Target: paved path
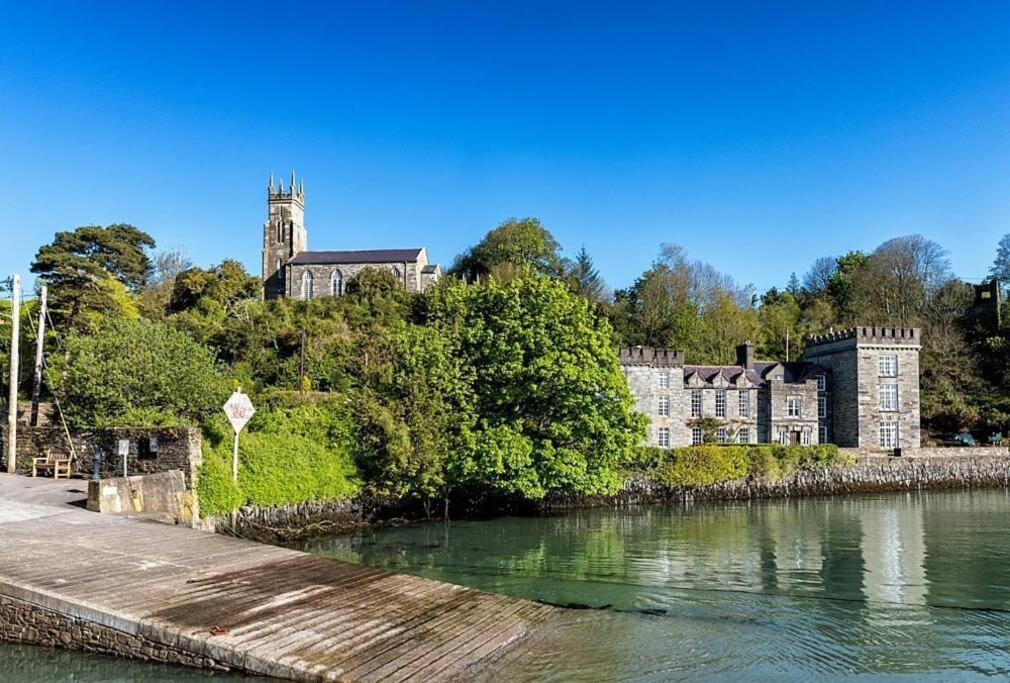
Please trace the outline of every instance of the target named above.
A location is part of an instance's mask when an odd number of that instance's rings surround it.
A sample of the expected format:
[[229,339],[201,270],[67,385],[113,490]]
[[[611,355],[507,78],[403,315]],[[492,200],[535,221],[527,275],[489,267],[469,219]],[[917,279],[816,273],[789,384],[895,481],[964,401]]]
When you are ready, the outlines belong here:
[[133,633],[255,673],[307,680],[440,680],[455,677],[503,649],[553,613],[549,607],[513,598],[165,524],[87,512],[78,506],[87,482],[38,480],[0,475],[0,594]]

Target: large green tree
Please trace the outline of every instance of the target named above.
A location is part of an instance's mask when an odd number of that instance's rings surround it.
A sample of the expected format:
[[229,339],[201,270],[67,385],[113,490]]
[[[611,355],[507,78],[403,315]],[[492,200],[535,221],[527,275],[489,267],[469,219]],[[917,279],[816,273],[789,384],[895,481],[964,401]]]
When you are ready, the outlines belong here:
[[117,426],[198,425],[219,408],[227,396],[227,384],[223,379],[212,351],[169,325],[140,320],[116,320],[96,333],[75,335],[66,341],[66,358],[56,363],[53,373],[62,380],[51,383],[58,388],[65,416],[75,426]]
[[152,262],[148,252],[156,245],[151,236],[131,225],[116,224],[105,227],[91,225],[57,233],[53,242],[40,248],[30,270],[50,286],[50,309],[58,324],[64,324],[74,330],[94,329],[103,316],[136,315],[136,306],[132,298],[147,282],[152,272]]
[[556,276],[563,275],[564,263],[560,255],[560,246],[551,233],[535,218],[510,218],[487,233],[479,243],[458,256],[450,272],[475,282],[490,275],[503,279],[518,277],[527,271]]
[[428,308],[428,323],[449,337],[455,355],[464,364],[460,375],[472,382],[473,405],[476,421],[471,438],[465,439],[448,465],[449,478],[460,485],[478,486],[537,499],[552,491],[589,493],[615,490],[620,484],[619,467],[644,434],[643,418],[633,412],[633,402],[618,363],[608,322],[596,314],[591,303],[572,293],[564,283],[545,276],[531,275],[503,283],[492,280],[475,287],[449,282],[433,291]]

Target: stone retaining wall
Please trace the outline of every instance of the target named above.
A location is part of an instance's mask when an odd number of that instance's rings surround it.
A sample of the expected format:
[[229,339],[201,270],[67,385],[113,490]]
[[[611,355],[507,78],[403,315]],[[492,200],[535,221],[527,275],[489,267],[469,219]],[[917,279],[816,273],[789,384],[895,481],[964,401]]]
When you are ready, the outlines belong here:
[[126,633],[91,621],[58,613],[18,599],[0,595],[0,641],[5,641],[71,649],[94,653],[221,671],[230,671],[228,667],[212,659],[189,653],[149,640],[139,635]]
[[[129,475],[148,474],[179,470],[184,473],[188,485],[192,486],[197,469],[202,461],[202,438],[199,428],[96,428],[70,432],[76,455],[72,469],[79,474],[91,475],[93,466],[93,455],[97,449],[103,453],[101,477],[122,476],[122,460],[118,453],[119,440],[126,440],[130,443],[127,465]],[[62,427],[30,427],[21,425],[17,432],[17,469],[20,474],[31,474],[31,458],[44,456],[47,449],[64,453],[69,452],[66,434]],[[0,432],[0,441],[6,442],[6,426]]]
[[685,488],[671,488],[645,477],[637,477],[628,481],[623,491],[613,496],[557,496],[548,498],[540,506],[544,511],[596,506],[642,504],[699,500],[726,500],[827,495],[854,493],[911,491],[929,489],[949,489],[1010,486],[1010,451],[1006,449],[967,448],[963,449],[921,449],[942,451],[944,455],[922,455],[918,457],[860,456],[854,465],[804,470],[778,480],[747,478],[703,487]]

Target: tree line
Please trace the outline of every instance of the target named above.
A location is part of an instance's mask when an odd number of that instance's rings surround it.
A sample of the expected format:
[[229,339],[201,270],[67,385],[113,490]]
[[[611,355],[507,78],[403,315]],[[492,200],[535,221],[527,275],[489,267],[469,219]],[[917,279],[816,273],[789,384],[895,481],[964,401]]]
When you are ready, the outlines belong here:
[[[40,248],[30,270],[49,286],[52,320],[46,388],[74,425],[199,425],[207,432],[206,487],[223,508],[235,503],[319,498],[357,491],[434,503],[459,490],[481,490],[536,499],[554,491],[595,493],[614,490],[644,431],[615,358],[617,346],[643,344],[687,349],[693,363],[733,363],[738,342],[752,340],[760,357],[797,359],[807,335],[857,324],[923,327],[922,384],[924,426],[932,439],[943,440],[965,429],[983,438],[1006,429],[1010,420],[1009,329],[997,325],[989,307],[976,305],[974,288],[954,277],[946,249],[918,235],[890,239],[869,253],[856,251],[817,259],[805,273],[761,294],[671,244],[663,244],[651,265],[627,288],[610,290],[584,247],[570,258],[538,219],[508,219],[456,258],[443,281],[424,294],[409,294],[386,272],[367,269],[347,284],[345,297],[262,301],[260,281],[232,259],[208,268],[195,267],[181,251],[157,251],[153,238],[131,225],[87,226],[60,233]],[[248,453],[238,488],[227,477],[227,443],[219,405],[238,384],[252,392],[263,409],[250,426]],[[1010,285],[1010,234],[997,247],[991,272],[1004,288]],[[333,466],[292,477],[292,463],[321,459]],[[25,344],[32,344],[30,325],[24,325]]]

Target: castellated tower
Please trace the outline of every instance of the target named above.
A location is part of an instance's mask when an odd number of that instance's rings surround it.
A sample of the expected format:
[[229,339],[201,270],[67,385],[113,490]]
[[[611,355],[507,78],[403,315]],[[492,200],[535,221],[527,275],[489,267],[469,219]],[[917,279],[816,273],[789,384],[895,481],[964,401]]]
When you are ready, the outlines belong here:
[[288,260],[307,250],[307,234],[304,223],[304,182],[297,183],[293,170],[287,191],[281,179],[275,189],[272,173],[268,183],[268,217],[263,229],[262,274],[264,285],[264,294],[266,298],[283,297],[286,292],[286,264]]
[[875,450],[914,449],[920,447],[920,417],[919,354],[921,347],[921,330],[917,328],[859,326],[851,329],[810,337],[802,359],[830,368],[834,442],[840,446]]

